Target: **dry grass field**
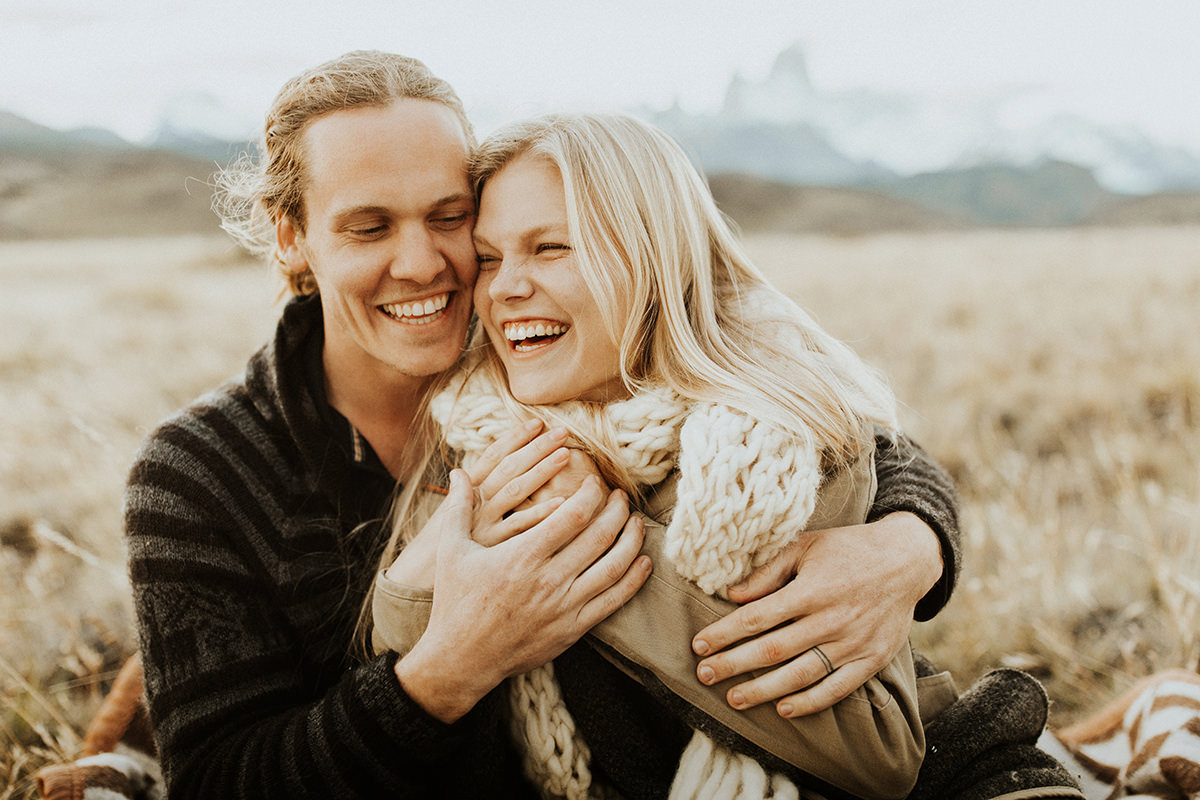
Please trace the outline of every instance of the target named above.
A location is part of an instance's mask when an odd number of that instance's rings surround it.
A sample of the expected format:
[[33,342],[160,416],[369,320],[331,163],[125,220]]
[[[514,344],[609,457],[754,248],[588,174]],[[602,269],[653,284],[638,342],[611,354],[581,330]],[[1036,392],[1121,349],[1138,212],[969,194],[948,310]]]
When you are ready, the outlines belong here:
[[[1158,228],[894,233],[845,238],[823,236],[755,237],[748,242],[759,265],[824,324],[892,375],[908,430],[954,473],[961,493],[967,566],[949,608],[914,634],[920,648],[955,671],[961,685],[1004,663],[1030,669],[1048,685],[1058,723],[1072,719],[1149,671],[1169,666],[1198,667],[1200,644],[1200,228]],[[140,439],[158,419],[236,371],[273,326],[276,283],[266,268],[241,257],[224,240],[199,238],[0,243],[0,315],[6,332],[0,346],[0,597],[0,800],[31,794],[30,774],[40,765],[74,755],[82,727],[116,669],[133,648],[120,527],[120,496],[124,473]]]

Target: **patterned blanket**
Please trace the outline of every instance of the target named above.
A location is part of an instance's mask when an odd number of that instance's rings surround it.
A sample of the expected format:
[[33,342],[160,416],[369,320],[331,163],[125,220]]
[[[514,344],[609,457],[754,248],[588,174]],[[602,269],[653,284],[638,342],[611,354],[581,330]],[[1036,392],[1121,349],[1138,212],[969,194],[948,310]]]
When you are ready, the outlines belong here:
[[1091,717],[1073,726],[1043,735],[1038,744],[1057,758],[1075,775],[1089,800],[1108,800],[1112,798],[1181,800],[1200,797],[1200,674],[1183,670],[1166,670],[1144,679]]

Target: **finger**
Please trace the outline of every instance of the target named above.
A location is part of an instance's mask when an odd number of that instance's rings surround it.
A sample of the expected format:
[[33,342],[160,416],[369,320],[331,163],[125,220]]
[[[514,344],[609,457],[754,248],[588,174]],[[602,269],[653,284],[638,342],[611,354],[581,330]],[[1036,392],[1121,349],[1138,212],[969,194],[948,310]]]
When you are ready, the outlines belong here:
[[[585,600],[598,596],[617,583],[640,553],[645,533],[645,522],[634,514],[621,523],[617,515],[605,520],[602,515],[597,520],[606,526],[617,522],[617,534],[613,536],[614,541],[589,562],[585,563],[572,584],[570,591],[574,597]],[[589,529],[559,554],[569,564],[578,562],[588,557],[585,547],[579,547],[575,551],[570,550],[593,532]],[[596,539],[608,537],[606,532]]]
[[619,580],[587,602],[580,611],[578,619],[585,630],[589,630],[626,604],[640,589],[651,574],[652,564],[650,557],[646,555],[639,555],[632,562]]
[[[777,662],[777,666],[731,688],[727,691],[727,700],[733,708],[744,709],[807,690],[828,677],[835,669],[834,656],[829,656],[826,649],[834,649],[829,644],[820,649],[810,648],[793,657]],[[725,678],[712,679],[712,675],[706,672],[706,665],[702,664],[697,666],[697,675],[702,683],[711,684]]]
[[474,500],[475,493],[468,473],[461,469],[453,469],[449,476],[449,490],[436,513],[444,518],[443,530],[450,535],[448,538],[469,539],[472,525]]
[[693,650],[697,655],[704,656],[718,652],[742,640],[769,630],[783,623],[803,616],[813,608],[812,598],[794,581],[782,589],[738,608],[703,629],[693,637]]
[[[496,462],[482,478],[479,485],[485,497],[489,497],[514,478],[531,469],[539,462],[564,444],[567,439],[567,431],[560,427],[541,434],[519,447],[497,452],[487,459],[488,463]],[[498,454],[498,461],[493,457]]]
[[513,513],[494,524],[477,529],[474,537],[476,541],[485,546],[492,546],[534,527],[545,519],[566,500],[561,497],[555,497]]
[[564,544],[556,558],[556,567],[567,571],[573,578],[580,575],[610,549],[618,539],[630,518],[626,495],[620,489],[608,493],[606,501],[586,527]]
[[786,547],[766,563],[756,569],[743,580],[729,588],[729,598],[738,603],[747,603],[762,598],[786,585],[797,573],[799,562],[806,548],[798,542]]
[[[703,682],[711,685],[756,670],[767,668],[797,658],[821,641],[828,641],[826,632],[817,628],[810,618],[804,618],[744,642],[732,648],[705,658],[697,664],[697,677]],[[786,691],[799,691],[809,683],[797,683]]]
[[512,428],[504,433],[485,449],[468,470],[470,476],[475,485],[480,485],[487,476],[500,462],[505,457],[531,441],[541,430],[544,424],[539,420],[533,419]]
[[878,669],[864,660],[849,663],[836,670],[828,677],[805,691],[783,697],[776,702],[776,711],[783,717],[792,718],[820,712],[831,707],[851,694],[877,673]]
[[529,536],[518,538],[523,542],[528,542],[532,553],[543,559],[549,559],[588,527],[599,511],[606,506],[606,493],[600,480],[594,477],[588,477],[577,491],[569,497],[543,521],[527,532]]
[[[481,509],[482,518],[489,521],[495,521],[512,511],[527,500],[569,463],[570,456],[567,448],[559,447],[503,484],[497,487],[497,482],[493,481],[491,493],[485,489],[482,493],[485,499]],[[502,464],[491,475],[496,476],[506,467]]]

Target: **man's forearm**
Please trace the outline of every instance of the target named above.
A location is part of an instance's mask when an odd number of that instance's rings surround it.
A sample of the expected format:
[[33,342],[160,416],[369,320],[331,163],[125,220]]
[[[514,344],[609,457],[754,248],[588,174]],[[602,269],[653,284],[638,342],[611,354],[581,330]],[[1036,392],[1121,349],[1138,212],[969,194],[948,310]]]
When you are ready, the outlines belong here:
[[922,449],[908,437],[898,434],[895,442],[882,435],[876,436],[876,470],[878,487],[874,503],[868,514],[868,521],[874,521],[897,511],[909,512],[920,518],[935,534],[940,544],[943,567],[942,575],[916,607],[914,617],[919,621],[928,620],[937,614],[948,600],[953,590],[961,564],[961,535],[958,525],[958,501],[951,477]]

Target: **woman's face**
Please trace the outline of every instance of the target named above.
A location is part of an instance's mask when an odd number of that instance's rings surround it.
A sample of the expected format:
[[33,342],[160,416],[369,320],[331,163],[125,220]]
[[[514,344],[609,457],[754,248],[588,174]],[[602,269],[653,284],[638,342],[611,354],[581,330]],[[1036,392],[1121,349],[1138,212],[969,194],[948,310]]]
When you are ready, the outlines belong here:
[[484,185],[474,235],[480,268],[474,294],[476,311],[506,370],[512,395],[525,404],[550,404],[570,400],[604,402],[629,396],[620,378],[618,349],[604,329],[598,305],[584,282],[568,234],[564,188],[558,169],[546,159],[525,155],[512,160]]

